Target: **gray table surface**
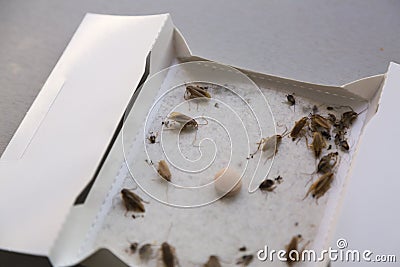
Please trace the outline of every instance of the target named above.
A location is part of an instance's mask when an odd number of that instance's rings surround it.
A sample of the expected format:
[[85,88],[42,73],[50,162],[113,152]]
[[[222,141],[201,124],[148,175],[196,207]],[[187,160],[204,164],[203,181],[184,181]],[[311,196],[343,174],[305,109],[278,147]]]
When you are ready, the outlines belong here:
[[[262,72],[310,82],[334,85],[340,85],[363,77],[384,73],[390,61],[400,62],[400,1],[357,0],[347,1],[332,0],[328,1],[314,0],[292,1],[282,0],[266,1],[256,0],[235,2],[214,0],[198,1],[163,1],[127,0],[109,1],[105,0],[67,1],[42,0],[37,1],[1,0],[0,7],[0,152],[2,153],[84,16],[86,12],[127,15],[141,15],[171,12],[174,23],[182,32],[194,54],[225,63]],[[351,180],[336,236],[345,237],[354,248],[372,246],[380,248],[382,253],[400,253],[395,247],[400,237],[389,232],[388,221],[399,224],[399,218],[393,218],[391,210],[392,201],[383,194],[374,207],[380,210],[379,220],[368,224],[370,214],[366,208],[368,200],[357,189],[367,187],[365,181]],[[17,256],[10,257],[0,253],[0,266],[27,266],[26,261],[19,261]],[[384,225],[383,234],[374,236],[374,240],[368,239],[367,234],[381,229],[379,224]],[[36,266],[47,266],[46,261],[39,261]],[[343,263],[334,263],[333,266],[348,266]]]

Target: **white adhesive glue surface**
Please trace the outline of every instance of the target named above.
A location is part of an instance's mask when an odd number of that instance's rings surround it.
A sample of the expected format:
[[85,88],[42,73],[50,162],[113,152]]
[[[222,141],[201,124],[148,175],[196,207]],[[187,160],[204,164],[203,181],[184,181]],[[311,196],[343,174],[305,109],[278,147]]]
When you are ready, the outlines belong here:
[[[310,196],[303,200],[310,185],[309,181],[316,167],[317,162],[311,150],[307,148],[305,138],[295,143],[288,136],[284,137],[275,158],[267,161],[266,156],[259,152],[251,159],[245,159],[256,149],[261,137],[268,137],[276,133],[280,134],[291,129],[296,121],[312,112],[312,108],[315,104],[322,116],[333,112],[339,119],[341,113],[349,110],[345,108],[328,111],[324,102],[324,92],[316,93],[317,102],[301,96],[301,91],[288,85],[286,92],[277,90],[266,81],[255,84],[231,68],[216,64],[199,62],[181,67],[170,68],[160,87],[154,88],[145,84],[137,101],[145,101],[140,97],[145,90],[155,90],[158,96],[151,100],[153,107],[149,112],[147,120],[132,116],[133,109],[125,124],[123,143],[127,164],[121,162],[120,174],[114,184],[117,193],[123,188],[129,188],[149,203],[145,204],[146,212],[142,214],[135,213],[136,219],[131,218],[132,212],[126,212],[119,193],[109,200],[110,208],[100,220],[92,246],[96,248],[106,247],[127,263],[134,266],[160,266],[160,246],[165,241],[175,247],[180,266],[202,266],[210,255],[218,255],[223,266],[234,266],[240,257],[247,254],[254,254],[254,259],[249,266],[287,266],[284,262],[273,261],[259,262],[256,253],[267,245],[270,251],[284,249],[294,235],[301,234],[303,238],[300,247],[310,242],[306,248],[321,248],[326,244],[334,214],[341,195],[354,151],[364,123],[365,113],[361,113],[347,134],[351,149],[349,153],[339,152],[340,157],[332,187],[318,202]],[[212,182],[216,172],[228,166],[243,174],[243,187],[236,197],[219,199]],[[178,111],[195,118],[199,125],[197,130],[181,132],[163,127],[162,123],[172,111]],[[213,97],[209,100],[184,102],[185,83],[194,81],[208,87],[208,91]],[[150,261],[142,261],[137,252],[132,254],[128,247],[134,242],[138,242],[140,246],[147,243],[152,244],[153,252]],[[266,193],[255,189],[267,177],[273,179],[279,175],[284,179],[274,191]],[[158,160],[167,160],[172,174],[171,185],[156,174]],[[367,106],[366,102],[356,99],[351,103],[355,111],[363,111]],[[286,93],[295,91],[296,105],[291,107],[286,102]],[[151,145],[146,138],[150,132],[157,134],[157,143]],[[332,149],[321,154],[338,151],[332,139]],[[238,252],[241,246],[246,246],[247,252]],[[336,105],[341,105],[342,98],[337,96]],[[209,77],[208,82],[203,77]]]

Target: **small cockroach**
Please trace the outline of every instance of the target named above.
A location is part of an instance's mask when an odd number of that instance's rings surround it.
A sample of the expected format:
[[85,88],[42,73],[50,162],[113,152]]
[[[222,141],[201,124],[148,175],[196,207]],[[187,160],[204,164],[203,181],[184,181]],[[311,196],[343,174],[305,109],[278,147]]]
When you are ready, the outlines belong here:
[[186,100],[198,98],[203,98],[207,99],[211,98],[211,94],[208,92],[207,91],[208,87],[204,87],[197,85],[188,85],[187,84],[186,89],[184,96],[185,101]]
[[153,132],[150,132],[150,134],[147,138],[147,139],[151,144],[158,143],[156,142],[158,135],[158,133],[154,134]]
[[260,191],[261,190],[264,191],[272,192],[276,187],[274,180],[269,179],[265,179],[259,186]]
[[329,122],[329,120],[318,114],[315,114],[311,115],[311,126],[314,131],[316,131],[319,129],[317,128],[322,128],[329,132],[330,132],[331,126]]
[[345,127],[348,128],[357,118],[359,114],[352,110],[353,111],[344,112],[341,117],[341,120]]
[[332,172],[332,170],[335,166],[337,162],[338,154],[338,152],[332,152],[322,157],[317,166],[317,173],[326,174],[324,173]]
[[143,202],[145,203],[142,198],[141,198],[137,195],[128,189],[123,189],[121,190],[121,194],[126,210],[126,212],[132,211],[135,212],[145,212],[145,208],[143,204]]
[[129,248],[131,253],[133,254],[136,253],[138,247],[138,243],[136,242],[132,243],[131,243]]
[[246,246],[243,246],[239,248],[239,251],[243,252],[247,250]]
[[[294,236],[286,247],[286,261],[289,266],[290,266],[296,262],[297,260],[296,256],[301,254],[300,253],[298,250],[298,246],[302,239],[302,237],[299,233],[299,235]],[[294,252],[296,253],[291,253]]]
[[309,118],[308,117],[304,117],[295,123],[295,124],[293,128],[290,133],[290,137],[291,137],[293,141],[297,139],[301,134],[303,129],[306,125],[308,121]]
[[158,163],[158,170],[157,170],[161,177],[168,181],[169,182],[171,181],[171,177],[172,177],[170,170],[165,160],[160,160]]
[[174,248],[166,242],[163,242],[161,246],[162,260],[163,262],[165,267],[174,267],[176,262],[175,254],[174,252]]
[[266,138],[262,138],[257,144],[258,144],[257,150],[248,157],[247,159],[253,158],[254,156],[260,149],[267,154],[267,160],[273,156],[278,152],[278,148],[281,142],[283,137],[287,135],[287,129],[281,134],[274,135]]
[[332,172],[329,172],[321,176],[311,185],[304,198],[305,199],[311,193],[313,198],[316,198],[317,200],[321,197],[330,189],[334,176]]
[[349,151],[350,147],[347,141],[348,140],[341,140],[340,143],[340,148],[344,151]]
[[310,146],[314,152],[315,157],[318,159],[321,153],[322,149],[326,147],[326,143],[322,136],[320,132],[314,132],[313,136],[313,140],[311,146]]
[[254,257],[252,254],[247,254],[249,255],[244,255],[238,259],[236,263],[237,265],[248,266],[252,261]]
[[334,109],[333,107],[329,106],[328,105],[327,110],[329,110],[330,111]]
[[330,123],[331,121],[331,124],[335,124],[337,121],[337,119],[335,115],[331,113],[330,112],[326,118]]
[[139,256],[141,260],[145,261],[149,260],[153,253],[152,245],[150,244],[143,244],[139,249]]
[[287,102],[289,105],[294,107],[294,111],[295,111],[295,107],[296,101],[294,95],[295,94],[289,94],[287,95],[286,96]]
[[221,265],[218,257],[214,255],[211,255],[208,260],[209,261],[202,266],[204,267],[221,267]]

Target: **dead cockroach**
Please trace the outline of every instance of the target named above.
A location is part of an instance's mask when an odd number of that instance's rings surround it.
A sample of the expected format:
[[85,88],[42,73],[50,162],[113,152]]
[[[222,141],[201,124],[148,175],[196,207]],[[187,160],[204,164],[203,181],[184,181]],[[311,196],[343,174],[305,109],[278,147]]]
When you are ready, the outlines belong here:
[[211,98],[211,96],[209,92],[207,92],[208,87],[204,87],[197,85],[188,85],[187,84],[186,89],[184,96],[185,101],[186,100],[198,98]]
[[122,197],[126,210],[126,212],[132,211],[135,212],[145,212],[145,208],[143,204],[143,202],[146,203],[144,200],[134,193],[128,189],[122,189],[121,192]]
[[176,259],[174,250],[176,250],[173,247],[166,242],[163,242],[161,246],[162,260],[164,264],[165,267],[172,267],[176,266]]
[[348,128],[357,118],[359,114],[352,110],[351,111],[345,112],[344,112],[341,117],[341,121],[344,125],[345,128]]
[[280,175],[274,179],[276,183],[277,182],[279,184],[281,184],[283,180],[283,179]]
[[331,113],[330,112],[326,118],[330,123],[331,121],[331,124],[335,125],[337,121],[337,119],[335,115]]
[[[190,128],[198,130],[198,125],[199,125],[196,120],[188,116],[178,112],[172,112],[168,117],[169,120],[174,121],[182,125],[182,130],[190,129]],[[168,121],[163,124],[167,127],[169,127],[169,121]]]
[[332,172],[328,172],[318,178],[310,187],[305,196],[304,199],[311,193],[312,193],[312,197],[317,199],[317,200],[321,197],[330,189],[334,176]]
[[317,166],[317,171],[315,172],[319,173],[326,174],[324,173],[332,172],[332,170],[335,166],[337,164],[338,152],[332,152],[322,157]]
[[329,120],[318,114],[315,114],[311,115],[311,126],[313,130],[313,131],[317,131],[320,128],[322,128],[329,132],[330,132],[331,126],[329,122]]
[[214,255],[211,255],[209,258],[208,262],[203,265],[203,267],[221,267],[221,265],[218,257]]
[[138,243],[136,242],[132,243],[131,243],[129,248],[131,253],[133,254],[136,253],[138,245]]
[[168,166],[165,160],[160,160],[158,163],[158,170],[157,170],[161,177],[168,181],[169,183],[171,180],[171,176],[172,176]]
[[150,244],[143,244],[139,249],[139,256],[141,260],[145,261],[149,260],[153,253],[152,245]]
[[243,252],[247,250],[246,246],[243,246],[239,248],[239,251]]
[[340,143],[340,148],[344,151],[349,151],[350,147],[347,141],[348,140],[341,140]]
[[309,146],[313,149],[315,157],[318,159],[321,153],[322,149],[326,147],[326,143],[322,136],[320,132],[314,132],[313,136],[313,140],[311,146]]
[[259,186],[260,191],[261,190],[264,191],[272,192],[276,187],[274,180],[269,179],[265,179]]
[[258,144],[257,150],[248,157],[247,159],[253,158],[254,156],[260,149],[267,154],[267,160],[273,156],[278,152],[278,148],[281,142],[283,137],[287,135],[287,129],[281,134],[274,135],[266,138],[262,138],[257,144]]
[[237,265],[248,266],[252,261],[254,257],[252,254],[247,254],[249,255],[244,255],[238,259],[236,263]]
[[294,95],[295,94],[289,94],[287,95],[286,96],[287,102],[289,105],[294,107],[294,111],[295,111],[295,107],[296,101]]
[[297,139],[297,138],[302,136],[303,135],[304,135],[303,129],[306,125],[309,119],[308,117],[304,117],[295,123],[295,124],[293,128],[290,133],[290,137],[291,137],[293,141]]
[[150,132],[150,134],[147,138],[148,141],[152,144],[157,143],[156,140],[158,136],[158,133],[154,134],[153,132]]
[[[289,266],[290,266],[296,262],[300,259],[300,255],[302,252],[303,251],[299,251],[298,247],[301,241],[302,241],[302,237],[299,233],[299,235],[294,236],[286,247],[286,261]],[[305,248],[301,249],[304,250],[304,249]]]

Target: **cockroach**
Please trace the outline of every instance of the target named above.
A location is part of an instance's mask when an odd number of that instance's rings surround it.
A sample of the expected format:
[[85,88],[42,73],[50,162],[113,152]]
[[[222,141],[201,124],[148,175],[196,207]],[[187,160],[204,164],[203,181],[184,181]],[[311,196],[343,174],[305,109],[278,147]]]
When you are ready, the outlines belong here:
[[207,91],[208,87],[204,87],[197,85],[188,85],[187,84],[186,89],[184,96],[185,101],[186,100],[198,98],[211,98],[211,94],[208,92]]
[[315,157],[318,159],[321,153],[322,149],[326,147],[326,143],[322,136],[320,132],[314,132],[313,136],[313,140],[311,146],[309,146],[313,149]]
[[160,160],[158,163],[158,170],[157,170],[161,177],[168,181],[169,182],[171,181],[171,177],[172,177],[170,170],[165,160]]
[[274,179],[276,183],[277,182],[279,184],[281,184],[283,180],[283,179],[280,175]]
[[239,251],[243,252],[247,250],[246,246],[243,246],[239,248]]
[[150,132],[150,134],[147,138],[148,141],[152,144],[157,143],[156,140],[158,136],[158,133],[154,134],[153,132]]
[[248,157],[247,159],[253,158],[254,156],[260,149],[267,154],[267,160],[273,156],[278,152],[278,148],[281,142],[283,137],[287,135],[287,129],[281,134],[279,134],[271,136],[272,137],[263,138],[257,143],[258,145],[257,150]]
[[291,137],[293,141],[297,139],[301,134],[303,129],[306,125],[309,119],[308,117],[304,117],[295,123],[295,124],[293,128],[290,133],[290,137]]
[[340,143],[340,148],[344,151],[349,151],[350,147],[347,141],[348,140],[341,140]]
[[131,243],[129,248],[131,253],[133,254],[136,253],[138,247],[138,243],[136,242],[132,243]]
[[238,259],[236,263],[237,265],[248,266],[252,261],[254,257],[252,254],[247,254],[249,255],[244,255]]
[[153,253],[152,245],[150,244],[143,244],[139,249],[139,256],[141,260],[145,261],[149,260]]
[[329,105],[326,109],[330,111],[334,109],[334,108],[330,106]]
[[332,170],[335,166],[337,164],[338,152],[332,152],[322,157],[317,166],[317,173],[326,174],[324,173],[332,172]]
[[[301,241],[302,241],[302,237],[299,233],[299,235],[294,236],[286,247],[286,261],[289,266],[290,266],[296,262],[298,260],[294,257],[297,257],[297,255],[300,255],[300,251],[298,251],[298,246]],[[295,253],[292,253],[292,251],[295,251]],[[296,255],[293,255],[294,254]]]
[[295,112],[295,107],[296,101],[294,95],[295,94],[288,94],[287,96],[286,94],[287,102],[290,106],[294,106],[294,110]]
[[357,119],[359,114],[352,110],[351,111],[345,112],[342,114],[341,119],[342,122],[346,128],[347,128],[354,123],[353,122]]
[[331,113],[330,112],[326,118],[329,122],[334,125],[337,121],[337,119],[335,115]]
[[[197,130],[199,125],[196,120],[188,116],[178,112],[172,112],[168,117],[168,119],[176,122],[182,125],[182,130],[188,129],[190,128],[195,129]],[[166,122],[164,126],[169,127],[169,122]]]
[[311,115],[311,126],[314,131],[316,131],[319,129],[317,128],[322,128],[329,132],[330,132],[331,126],[329,122],[329,120],[318,114],[315,114]]
[[272,192],[276,187],[274,180],[269,179],[265,179],[259,186],[260,191],[261,190],[264,191]]
[[221,267],[221,265],[218,257],[214,255],[211,255],[208,260],[209,261],[202,266],[204,267]]
[[174,248],[166,242],[163,242],[161,246],[162,260],[164,264],[165,267],[172,267],[176,266],[176,260],[174,250]]
[[332,172],[328,172],[318,178],[310,187],[305,196],[304,199],[311,193],[312,193],[312,197],[317,199],[317,200],[321,197],[330,189],[334,176]]
[[144,208],[143,202],[146,203],[144,200],[134,193],[128,189],[122,189],[121,191],[121,195],[127,212],[131,211],[136,212],[145,212],[145,206]]

